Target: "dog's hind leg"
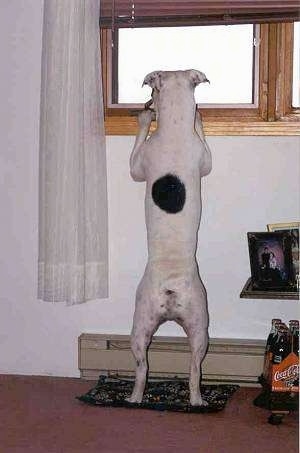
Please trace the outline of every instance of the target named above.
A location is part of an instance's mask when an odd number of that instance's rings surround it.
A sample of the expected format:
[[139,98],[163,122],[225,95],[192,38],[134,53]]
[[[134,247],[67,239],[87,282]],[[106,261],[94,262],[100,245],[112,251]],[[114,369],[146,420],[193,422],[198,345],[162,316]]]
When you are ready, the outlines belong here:
[[194,326],[186,329],[190,344],[191,352],[190,375],[189,383],[190,397],[190,405],[196,406],[207,405],[207,403],[202,399],[200,389],[200,385],[201,363],[206,353],[208,342],[208,334],[206,328],[200,329],[199,326],[195,325]]
[[134,388],[132,393],[130,397],[125,400],[131,403],[141,403],[143,396],[148,371],[147,350],[152,338],[153,330],[152,328],[147,328],[145,325],[141,327],[134,325],[131,335],[131,346],[132,352],[136,361],[136,372]]

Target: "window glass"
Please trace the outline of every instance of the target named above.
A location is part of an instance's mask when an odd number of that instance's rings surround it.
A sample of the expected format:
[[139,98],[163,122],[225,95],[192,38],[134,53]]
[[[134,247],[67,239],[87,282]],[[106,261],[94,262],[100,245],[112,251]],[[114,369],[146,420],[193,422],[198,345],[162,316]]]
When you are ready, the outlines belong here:
[[118,76],[118,103],[144,103],[149,99],[151,91],[141,87],[145,74],[155,70],[197,69],[205,73],[211,84],[201,84],[196,90],[196,103],[219,104],[241,104],[253,102],[254,80],[253,82],[254,64],[253,38],[254,32],[254,25],[213,26],[141,28],[119,29]]
[[293,64],[293,88],[292,105],[295,107],[300,107],[300,22],[295,22],[294,27],[294,41]]

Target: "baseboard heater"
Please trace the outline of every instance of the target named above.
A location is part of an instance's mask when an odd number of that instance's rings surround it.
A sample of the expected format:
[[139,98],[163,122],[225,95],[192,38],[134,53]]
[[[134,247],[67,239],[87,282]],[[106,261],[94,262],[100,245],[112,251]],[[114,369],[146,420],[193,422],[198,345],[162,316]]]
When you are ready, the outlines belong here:
[[[258,386],[258,376],[262,373],[265,344],[264,340],[233,339],[217,339],[211,338],[209,344],[208,352],[202,366],[202,378],[204,383],[235,383],[246,386]],[[96,380],[100,373],[109,376],[117,375],[123,377],[133,377],[135,370],[135,362],[131,352],[129,335],[98,334],[84,333],[78,338],[79,354],[79,367],[82,379]],[[184,378],[188,377],[190,358],[190,351],[187,337],[161,337],[157,336],[153,339],[148,351],[149,371],[149,378],[172,378],[177,377]]]

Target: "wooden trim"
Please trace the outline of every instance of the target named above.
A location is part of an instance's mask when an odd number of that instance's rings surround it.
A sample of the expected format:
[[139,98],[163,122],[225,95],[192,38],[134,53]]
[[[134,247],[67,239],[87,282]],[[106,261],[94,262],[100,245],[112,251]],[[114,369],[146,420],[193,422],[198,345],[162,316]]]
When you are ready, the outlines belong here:
[[285,121],[299,122],[299,113],[296,109],[292,108],[292,76],[293,54],[293,24],[288,24],[283,23],[279,24],[261,25],[261,51],[259,67],[260,67],[260,115],[263,120],[273,122],[278,120]]
[[283,118],[292,113],[292,94],[293,72],[293,24],[281,24],[281,26],[277,28],[277,52],[276,56],[277,64],[276,97],[276,110],[275,115],[276,119]]
[[268,53],[269,47],[269,26],[265,24],[260,26],[260,33],[259,44],[260,48],[259,59],[259,117],[264,121],[268,121],[268,105],[269,83],[268,77],[269,75]]
[[[225,339],[210,339],[208,352],[202,366],[203,382],[228,382],[251,386],[258,386],[258,378],[263,369],[263,364],[265,345],[265,340]],[[134,376],[135,368],[135,363],[131,352],[129,335],[97,334],[83,334],[78,338],[79,356],[79,367],[82,379],[97,379],[100,374],[126,376]],[[187,337],[154,337],[148,352],[149,372],[149,377],[188,377],[190,361],[190,351]]]
[[275,121],[276,117],[276,104],[277,84],[276,84],[278,76],[277,57],[277,41],[278,27],[274,24],[270,24],[268,28],[269,28],[268,39],[269,39],[268,46],[268,92],[267,113],[267,117],[268,121]]
[[[274,122],[260,121],[203,121],[204,131],[207,136],[300,136],[300,131],[299,122],[292,122],[278,121]],[[136,135],[138,129],[136,117],[118,116],[112,116],[110,117],[106,117],[105,124],[105,131],[106,135],[127,135],[129,136]],[[156,126],[154,122],[151,127],[151,131],[155,130]]]
[[[258,95],[258,105],[252,104],[242,106],[230,107],[218,107],[200,106],[204,127],[204,131],[208,135],[300,135],[300,110],[291,107],[292,88],[292,78],[293,24],[282,24],[264,24],[260,26],[260,33],[258,39],[259,44]],[[143,105],[117,105],[112,102],[113,83],[117,80],[112,70],[113,62],[116,70],[116,57],[113,58],[111,32],[107,30],[101,30],[102,65],[105,114],[105,130],[107,135],[135,135],[137,131],[137,122],[136,117],[139,111],[143,110]],[[151,130],[155,129],[154,122]]]

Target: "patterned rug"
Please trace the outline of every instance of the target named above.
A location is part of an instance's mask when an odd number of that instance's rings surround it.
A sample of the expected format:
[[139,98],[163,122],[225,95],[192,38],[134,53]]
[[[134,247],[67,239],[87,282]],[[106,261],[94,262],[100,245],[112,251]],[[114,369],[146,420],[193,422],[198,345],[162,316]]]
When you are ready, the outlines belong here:
[[155,381],[149,381],[146,387],[142,403],[130,403],[124,400],[131,394],[134,382],[135,381],[122,379],[117,377],[113,378],[104,376],[100,376],[97,385],[90,390],[86,394],[76,397],[79,401],[92,405],[116,407],[139,408],[163,411],[176,411],[194,413],[206,413],[217,412],[223,410],[228,400],[240,386],[234,385],[201,385],[202,398],[208,403],[208,406],[191,406],[189,403],[189,394],[188,381],[184,379],[178,379]]

